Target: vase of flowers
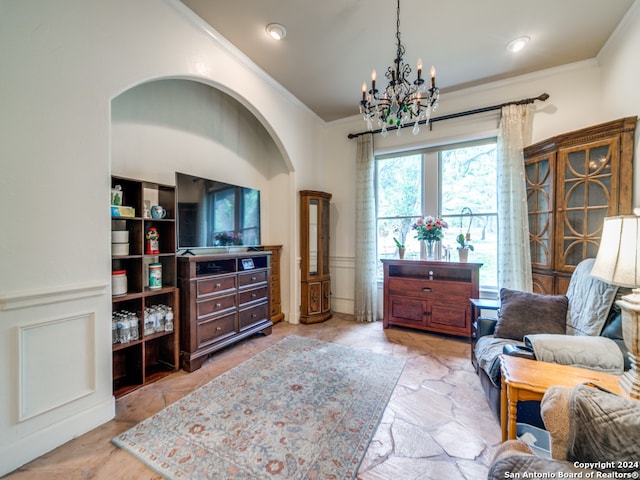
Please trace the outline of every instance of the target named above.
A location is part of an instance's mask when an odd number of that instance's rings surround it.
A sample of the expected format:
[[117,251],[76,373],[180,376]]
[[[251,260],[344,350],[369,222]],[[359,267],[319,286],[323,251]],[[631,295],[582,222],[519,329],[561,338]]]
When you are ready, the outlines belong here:
[[411,228],[417,232],[415,238],[426,243],[427,260],[434,260],[436,256],[436,242],[440,242],[444,235],[443,229],[448,228],[448,223],[440,217],[427,216],[427,217],[418,219],[413,223]]

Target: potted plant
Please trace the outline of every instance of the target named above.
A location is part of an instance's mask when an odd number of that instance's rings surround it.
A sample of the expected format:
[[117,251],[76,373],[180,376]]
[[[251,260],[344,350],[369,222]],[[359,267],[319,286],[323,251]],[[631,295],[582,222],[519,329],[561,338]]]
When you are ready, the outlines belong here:
[[393,240],[396,245],[398,249],[399,258],[404,260],[405,248],[404,244],[403,244],[396,239],[398,238],[393,237]]
[[469,234],[465,235],[461,232],[456,238],[456,242],[460,245],[456,248],[458,249],[459,259],[460,262],[465,263],[468,261],[468,252],[474,250],[474,246],[469,243],[470,239]]

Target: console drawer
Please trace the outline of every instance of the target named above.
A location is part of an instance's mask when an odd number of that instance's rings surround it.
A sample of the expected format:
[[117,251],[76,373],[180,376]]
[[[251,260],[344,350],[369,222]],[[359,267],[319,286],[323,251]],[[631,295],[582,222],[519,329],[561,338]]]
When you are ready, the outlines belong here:
[[236,276],[219,276],[214,278],[200,279],[196,281],[196,292],[197,298],[213,295],[222,294],[226,292],[235,290],[236,286]]
[[267,280],[267,273],[264,269],[259,271],[253,271],[246,273],[238,274],[238,287],[241,288],[266,282]]
[[212,318],[198,323],[197,328],[197,347],[199,348],[215,342],[227,337],[235,334],[235,311],[225,316]]
[[270,317],[267,316],[267,302],[256,306],[239,312],[239,330],[242,331],[258,323],[266,320]]
[[264,285],[264,287],[243,291],[238,294],[238,302],[241,307],[245,304],[262,300],[266,300],[268,292],[268,287]]
[[229,294],[227,295],[208,299],[197,302],[197,318],[200,319],[203,317],[209,316],[216,313],[221,313],[229,309],[234,309],[236,305],[236,294]]
[[435,281],[426,279],[394,278],[388,279],[389,287],[389,295],[399,295],[422,298],[427,298],[446,297],[450,299],[453,297],[460,297],[461,300],[467,302],[471,294],[471,287],[468,283]]

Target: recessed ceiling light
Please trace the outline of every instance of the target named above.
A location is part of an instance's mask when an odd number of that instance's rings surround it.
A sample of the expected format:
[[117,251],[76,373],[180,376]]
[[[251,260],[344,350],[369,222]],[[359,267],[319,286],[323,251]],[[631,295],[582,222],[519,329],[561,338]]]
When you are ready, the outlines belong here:
[[272,23],[266,26],[266,31],[269,36],[276,40],[282,40],[286,35],[286,31],[285,27],[280,24],[276,23]]
[[515,53],[521,51],[527,44],[530,40],[530,37],[526,36],[522,36],[518,38],[517,38],[510,42],[507,46],[507,50],[513,53]]

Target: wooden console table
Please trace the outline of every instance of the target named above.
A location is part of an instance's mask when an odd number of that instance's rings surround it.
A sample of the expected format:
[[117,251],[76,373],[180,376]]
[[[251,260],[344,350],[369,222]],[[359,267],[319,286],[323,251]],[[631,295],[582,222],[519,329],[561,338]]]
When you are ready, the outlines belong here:
[[479,269],[483,264],[453,262],[382,259],[384,270],[384,309],[383,328],[393,325],[467,337],[471,337],[471,311],[469,299],[479,297]]
[[619,376],[586,369],[510,356],[501,355],[501,364],[502,379],[501,388],[501,417],[502,441],[516,438],[516,424],[517,402],[522,401],[540,401],[549,387],[556,385],[571,387],[584,383],[592,383],[619,395],[629,397],[619,386]]

